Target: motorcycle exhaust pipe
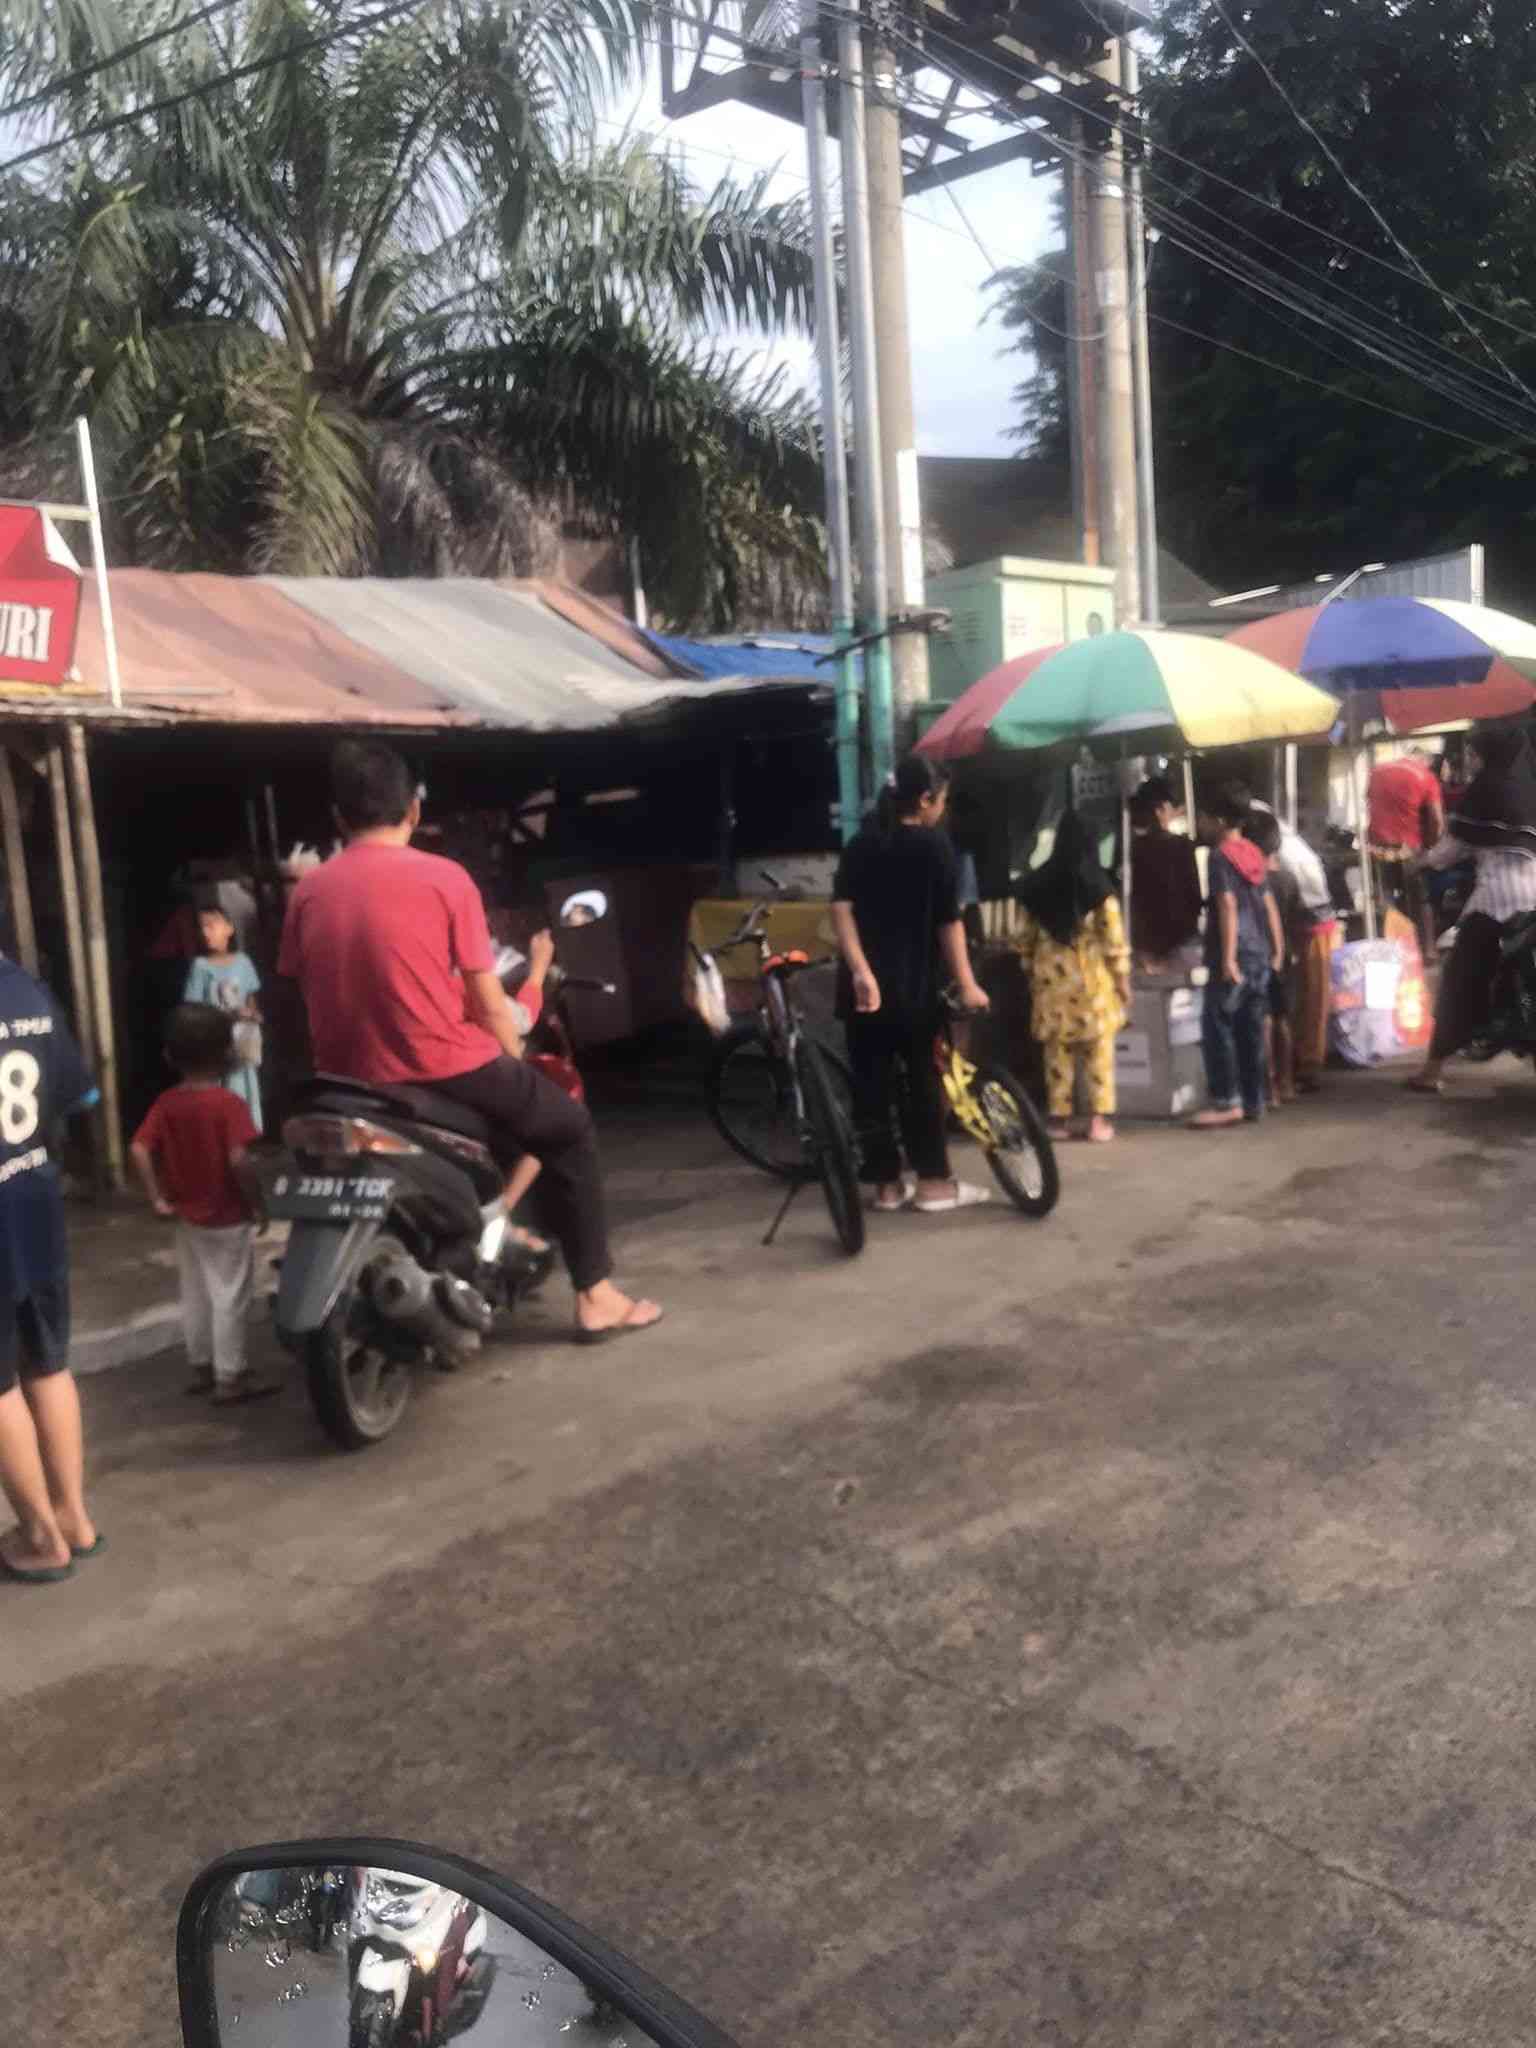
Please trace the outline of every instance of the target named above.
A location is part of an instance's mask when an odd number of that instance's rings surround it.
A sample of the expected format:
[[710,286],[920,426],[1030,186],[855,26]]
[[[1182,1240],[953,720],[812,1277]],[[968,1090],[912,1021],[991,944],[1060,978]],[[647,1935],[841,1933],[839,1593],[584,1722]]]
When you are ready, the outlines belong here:
[[[433,1277],[406,1254],[395,1254],[371,1270],[368,1290],[371,1303],[381,1316],[430,1345],[451,1368],[466,1362],[480,1350],[482,1333],[465,1315],[450,1314],[439,1297]],[[484,1304],[486,1329],[490,1320],[489,1304]],[[451,1303],[455,1298],[451,1289],[447,1297]]]

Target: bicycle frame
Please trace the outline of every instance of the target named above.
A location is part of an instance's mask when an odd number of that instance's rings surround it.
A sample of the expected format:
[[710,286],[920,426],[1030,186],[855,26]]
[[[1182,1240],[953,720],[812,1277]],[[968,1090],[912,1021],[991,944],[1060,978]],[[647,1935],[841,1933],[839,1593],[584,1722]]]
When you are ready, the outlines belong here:
[[974,1084],[979,1068],[967,1057],[958,1040],[953,1020],[942,1026],[935,1039],[934,1060],[951,1110],[969,1136],[985,1148],[993,1142],[993,1133],[983,1110],[974,1093]]

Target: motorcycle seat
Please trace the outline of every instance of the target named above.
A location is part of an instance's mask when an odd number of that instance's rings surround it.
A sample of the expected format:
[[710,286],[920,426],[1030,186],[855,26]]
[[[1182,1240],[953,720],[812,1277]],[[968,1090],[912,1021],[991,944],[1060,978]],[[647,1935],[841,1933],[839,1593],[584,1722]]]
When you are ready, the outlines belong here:
[[354,1115],[368,1103],[409,1121],[445,1130],[488,1146],[491,1127],[479,1112],[448,1098],[430,1087],[407,1084],[366,1084],[341,1076],[316,1074],[304,1089],[305,1108]]

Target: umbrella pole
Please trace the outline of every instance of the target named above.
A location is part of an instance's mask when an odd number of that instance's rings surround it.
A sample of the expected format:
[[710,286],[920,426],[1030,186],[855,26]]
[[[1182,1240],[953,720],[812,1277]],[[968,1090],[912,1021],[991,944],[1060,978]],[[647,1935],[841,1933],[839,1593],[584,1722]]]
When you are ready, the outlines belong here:
[[1355,695],[1351,692],[1349,722],[1351,739],[1349,768],[1351,821],[1355,834],[1361,869],[1365,937],[1370,941],[1377,937],[1375,907],[1372,886],[1366,815],[1360,787],[1360,771],[1363,749],[1360,737],[1358,705]]
[[1290,831],[1295,832],[1299,830],[1298,786],[1299,782],[1299,750],[1295,741],[1286,743],[1285,752],[1285,790],[1286,818]]

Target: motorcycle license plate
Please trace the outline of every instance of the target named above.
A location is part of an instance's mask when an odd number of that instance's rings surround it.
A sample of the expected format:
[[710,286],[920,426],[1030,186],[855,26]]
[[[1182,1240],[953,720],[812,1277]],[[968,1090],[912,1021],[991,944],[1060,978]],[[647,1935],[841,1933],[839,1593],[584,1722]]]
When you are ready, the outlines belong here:
[[285,1220],[380,1221],[386,1219],[395,1185],[389,1177],[363,1174],[332,1175],[287,1171],[276,1174],[267,1192],[267,1211],[272,1218]]

